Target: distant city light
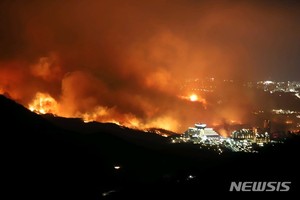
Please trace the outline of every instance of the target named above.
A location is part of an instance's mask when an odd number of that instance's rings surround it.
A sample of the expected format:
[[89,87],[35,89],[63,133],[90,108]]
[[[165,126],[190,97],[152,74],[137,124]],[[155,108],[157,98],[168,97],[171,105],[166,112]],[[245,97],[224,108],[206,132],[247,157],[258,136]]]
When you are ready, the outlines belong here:
[[122,167],[117,165],[113,167],[115,168],[114,169],[118,170]]
[[104,197],[110,195],[111,193],[115,193],[117,191],[115,190],[109,190],[111,191],[103,192],[102,195]]
[[192,175],[190,175],[189,174],[188,179],[192,179],[196,177]]
[[273,108],[272,113],[277,114],[300,114],[300,112],[296,111],[288,110],[278,109],[274,109]]
[[264,84],[268,85],[269,84],[273,84],[275,82],[271,81],[265,81]]

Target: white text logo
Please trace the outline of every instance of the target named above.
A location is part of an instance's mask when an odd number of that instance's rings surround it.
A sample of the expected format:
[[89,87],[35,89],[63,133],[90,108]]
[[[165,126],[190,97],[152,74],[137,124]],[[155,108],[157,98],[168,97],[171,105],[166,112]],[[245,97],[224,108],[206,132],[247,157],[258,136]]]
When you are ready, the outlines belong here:
[[286,192],[290,190],[290,188],[291,182],[231,182],[230,188],[229,191],[233,191],[252,192],[275,192],[273,191],[282,192]]

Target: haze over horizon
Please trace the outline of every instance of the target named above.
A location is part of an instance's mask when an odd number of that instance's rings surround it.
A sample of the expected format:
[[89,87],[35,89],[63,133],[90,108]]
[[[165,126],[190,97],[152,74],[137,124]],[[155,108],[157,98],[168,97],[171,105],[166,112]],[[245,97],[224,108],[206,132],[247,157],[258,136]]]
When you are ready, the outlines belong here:
[[[187,78],[202,77],[213,77],[221,79],[260,80],[270,79],[277,80],[299,80],[300,50],[300,4],[295,1],[234,1],[154,0],[148,1],[126,0],[95,0],[79,1],[75,0],[63,1],[49,0],[9,1],[5,0],[0,2],[0,80],[0,93],[5,93],[28,107],[39,94],[44,98],[49,98],[54,113],[64,116],[86,116],[99,121],[110,121],[130,126],[145,127],[155,126],[175,130],[182,130],[186,125],[200,118],[205,109],[204,99],[192,104],[183,98],[178,98],[178,89],[181,82]],[[224,119],[230,110],[230,118],[243,118],[245,110],[251,107],[253,96],[244,94],[242,103],[235,100],[222,110],[212,112],[212,116],[207,116],[212,122],[211,117]]]

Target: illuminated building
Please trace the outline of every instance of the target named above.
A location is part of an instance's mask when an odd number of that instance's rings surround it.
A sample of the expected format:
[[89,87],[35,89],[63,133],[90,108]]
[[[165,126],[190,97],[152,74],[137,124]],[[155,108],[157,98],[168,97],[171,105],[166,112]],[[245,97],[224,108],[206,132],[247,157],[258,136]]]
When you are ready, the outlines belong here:
[[220,135],[211,128],[207,128],[206,125],[207,124],[197,123],[196,123],[194,127],[190,127],[185,133],[186,136],[196,138],[200,138],[204,140],[209,139],[220,139]]
[[254,140],[255,143],[269,143],[270,141],[270,135],[266,132],[261,134],[256,134]]
[[[253,142],[254,143],[269,143],[270,141],[270,136],[268,132],[262,131],[258,128],[253,128],[253,130],[249,129],[244,129],[233,131],[231,136],[233,139],[242,140],[249,140]],[[269,124],[268,122],[267,124]]]
[[255,136],[254,131],[249,129],[240,129],[242,130],[233,131],[231,137],[234,139],[246,139],[253,140]]

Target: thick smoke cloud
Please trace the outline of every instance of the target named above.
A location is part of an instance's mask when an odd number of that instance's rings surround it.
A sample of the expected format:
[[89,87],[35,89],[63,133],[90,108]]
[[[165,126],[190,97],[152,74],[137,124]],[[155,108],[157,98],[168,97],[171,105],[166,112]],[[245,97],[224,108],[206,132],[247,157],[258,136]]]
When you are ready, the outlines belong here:
[[298,5],[290,2],[264,1],[259,2],[247,1],[238,2],[232,1],[182,1],[178,0],[172,1],[103,0],[69,1],[4,1],[0,2],[0,91],[8,95],[26,105],[34,98],[37,92],[48,93],[55,98],[59,106],[59,113],[65,116],[73,116],[92,115],[100,121],[113,121],[128,125],[133,124],[137,126],[160,126],[174,130],[181,131],[199,119],[210,122],[231,115],[235,118],[242,118],[245,110],[249,110],[253,97],[247,96],[242,104],[230,99],[229,107],[221,107],[216,110],[205,111],[203,103],[192,103],[178,97],[180,84],[187,78],[215,77],[221,79],[262,79],[270,76],[285,79],[289,70],[298,70],[300,48],[300,37]]

